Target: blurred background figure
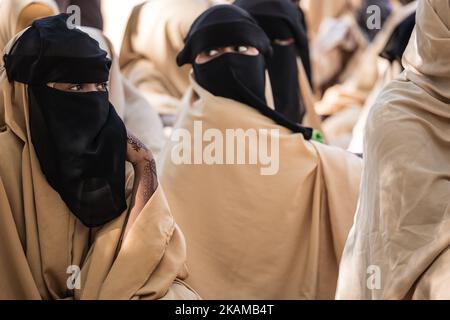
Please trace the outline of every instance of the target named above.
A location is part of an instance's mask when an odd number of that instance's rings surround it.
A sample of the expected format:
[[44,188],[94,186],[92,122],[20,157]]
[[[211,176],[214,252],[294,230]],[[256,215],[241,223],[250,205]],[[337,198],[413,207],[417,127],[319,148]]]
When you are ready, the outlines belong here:
[[[354,62],[354,66],[348,69],[349,73],[346,80],[334,85],[326,90],[322,98],[316,105],[317,114],[327,117],[322,125],[325,135],[329,137],[329,143],[345,148],[352,144],[352,152],[362,153],[362,131],[365,121],[361,120],[357,138],[359,147],[356,147],[357,142],[352,142],[354,128],[361,116],[365,118],[368,113],[361,113],[365,105],[368,109],[383,86],[400,73],[398,62],[391,64],[385,59],[380,56],[397,27],[414,12],[417,6],[416,0],[406,5],[396,3],[393,7],[393,12],[384,23],[382,28]],[[402,31],[402,36],[395,39],[404,50],[412,32],[411,27]],[[397,55],[402,55],[403,51],[399,51]]]
[[59,12],[55,2],[52,0],[0,0],[0,52],[3,52],[4,47],[15,34],[27,27],[36,19],[56,14]]
[[210,6],[213,2],[206,0],[150,0],[135,7],[130,15],[123,39],[120,54],[120,65],[123,73],[145,96],[149,102],[161,116],[165,125],[172,126],[179,110],[180,101],[189,85],[188,78],[190,67],[179,68],[176,64],[176,56],[183,46],[183,40],[195,18]]
[[[95,27],[86,27],[82,29],[99,42],[112,61],[109,83],[110,99],[120,117],[135,135],[157,156],[163,147],[165,140],[161,121],[157,114],[141,93],[128,81],[120,73],[119,60],[111,43],[102,33],[100,23],[96,22],[96,17],[101,17],[99,1],[58,1],[59,6],[63,12],[71,5],[79,5],[81,10],[81,24]],[[0,47],[2,51],[7,42],[18,32],[27,27],[36,19],[57,14],[59,11],[55,1],[51,0],[0,0]],[[4,121],[3,108],[0,112],[0,126]]]
[[81,25],[83,26],[92,27],[103,31],[103,19],[102,12],[101,8],[102,2],[101,0],[54,0],[56,1],[61,12],[66,12],[68,7],[74,5],[78,6],[81,10],[82,14],[81,15]]
[[108,89],[110,94],[109,99],[114,106],[119,116],[123,119],[125,124],[133,133],[141,141],[151,150],[153,154],[157,157],[164,146],[165,142],[165,138],[162,123],[160,118],[154,109],[145,98],[143,94],[132,85],[120,72],[119,61],[112,44],[106,36],[98,29],[87,27],[81,27],[81,30],[87,33],[93,38],[99,42],[101,48],[108,53],[108,57],[112,60],[109,78],[109,84]]
[[351,140],[348,150],[354,153],[361,154],[363,151],[364,131],[369,113],[376,99],[383,88],[398,76],[404,69],[402,62],[403,55],[415,26],[415,21],[417,1],[412,1],[403,7],[398,7],[392,16],[387,22],[384,29],[380,34],[380,45],[375,49],[378,50],[384,43],[384,47],[377,58],[379,75],[377,81],[365,102],[362,109],[359,113],[357,122],[352,131]]

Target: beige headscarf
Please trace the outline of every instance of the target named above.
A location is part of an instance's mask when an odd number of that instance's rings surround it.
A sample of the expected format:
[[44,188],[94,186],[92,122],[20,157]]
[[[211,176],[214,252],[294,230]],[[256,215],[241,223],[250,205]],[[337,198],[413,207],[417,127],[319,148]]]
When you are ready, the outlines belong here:
[[232,100],[211,95],[192,80],[193,89],[185,98],[186,105],[176,127],[185,129],[194,134],[194,121],[201,121],[204,133],[209,129],[217,129],[225,138],[227,129],[256,129],[258,139],[264,138],[264,134],[258,129],[268,129],[268,138],[275,138],[270,130],[279,130],[279,172],[270,176],[260,175],[261,164],[257,165],[176,165],[172,160],[171,154],[177,144],[171,141],[165,150],[165,159],[161,172],[161,182],[165,186],[172,211],[186,235],[188,246],[189,283],[206,299],[330,299],[334,297],[338,268],[344,242],[352,223],[356,205],[361,167],[360,159],[342,150],[303,140],[302,136],[276,124],[252,108]]
[[210,6],[210,0],[150,0],[134,8],[129,19],[123,40],[120,55],[120,65],[125,75],[146,97],[152,106],[161,114],[176,114],[179,108],[180,100],[187,89],[189,84],[189,65],[179,68],[176,63],[176,56],[183,47],[184,39],[194,19]]
[[152,152],[154,156],[158,155],[162,149],[165,143],[165,139],[162,122],[158,114],[139,91],[121,74],[119,63],[112,44],[106,36],[98,29],[86,27],[79,28],[99,42],[100,47],[108,53],[108,57],[112,60],[109,79],[109,86],[110,100],[119,115],[123,120],[127,128],[147,146]]
[[418,4],[416,26],[403,59],[406,71],[383,90],[371,112],[366,129],[365,155],[366,159],[359,206],[354,225],[347,241],[340,270],[337,297],[341,299],[450,299],[450,290],[448,284],[450,279],[449,262],[450,228],[450,66],[448,62],[450,49],[450,0],[421,0]]
[[[185,241],[170,212],[162,189],[158,188],[142,211],[124,240],[123,233],[129,216],[125,211],[120,217],[100,228],[88,229],[79,222],[69,210],[56,191],[49,186],[42,172],[31,141],[28,116],[28,102],[26,85],[15,82],[9,83],[4,68],[0,73],[0,104],[6,111],[6,127],[0,133],[0,211],[0,299],[129,299],[194,298],[198,296],[180,281],[186,276],[185,263],[186,255]],[[70,290],[67,284],[71,274],[78,266],[81,270],[80,289]],[[128,168],[126,189],[129,206],[133,181],[132,169]],[[9,52],[18,34],[8,45],[5,52]]]

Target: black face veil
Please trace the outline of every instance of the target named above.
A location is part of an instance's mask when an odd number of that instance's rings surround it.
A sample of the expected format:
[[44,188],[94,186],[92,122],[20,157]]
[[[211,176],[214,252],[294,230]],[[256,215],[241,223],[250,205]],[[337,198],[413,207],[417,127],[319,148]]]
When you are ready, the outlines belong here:
[[[246,10],[255,18],[272,42],[273,52],[273,56],[267,60],[267,65],[273,90],[276,110],[292,120],[302,122],[305,112],[305,108],[299,84],[297,57],[300,57],[309,81],[311,82],[311,68],[309,51],[309,47],[303,12],[298,8],[289,0],[237,0],[234,4]],[[288,45],[280,45],[273,41],[278,40],[284,40],[294,38],[295,43]]]
[[76,83],[99,83],[108,81],[110,62],[96,41],[77,29],[69,29],[66,23],[68,15],[63,14],[35,21],[29,29],[16,41],[10,53],[4,57],[8,80],[28,84],[29,116],[31,139],[42,170],[49,184],[56,190],[72,212],[88,227],[100,226],[116,218],[126,209],[125,188],[126,128],[109,101],[108,92],[66,92],[51,88],[46,84],[54,82]]
[[[185,40],[185,48],[178,54],[177,61],[179,66],[189,63],[193,65],[194,74],[197,82],[204,88],[213,94],[241,102],[254,108],[277,123],[295,132],[301,133],[308,141],[312,135],[312,129],[302,127],[297,123],[288,119],[280,113],[267,106],[265,98],[265,61],[264,57],[269,58],[272,52],[270,41],[254,19],[243,9],[230,5],[218,5],[212,7],[199,16],[193,24]],[[235,53],[224,54],[204,64],[195,63],[196,56],[202,52],[217,48],[231,46],[251,46],[257,48],[261,54],[255,56],[251,56]]]

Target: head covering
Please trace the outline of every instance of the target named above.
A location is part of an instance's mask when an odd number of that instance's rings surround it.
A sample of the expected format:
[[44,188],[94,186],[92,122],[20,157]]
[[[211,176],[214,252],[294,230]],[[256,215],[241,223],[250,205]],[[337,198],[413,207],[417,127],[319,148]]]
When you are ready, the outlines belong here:
[[450,239],[449,172],[450,142],[450,94],[448,89],[450,85],[450,66],[448,62],[448,53],[450,49],[450,1],[424,0],[418,2],[415,30],[403,57],[404,72],[387,86],[379,96],[369,115],[365,139],[365,170],[361,187],[361,196],[354,226],[347,241],[340,270],[337,298],[346,299],[446,299],[450,297],[448,282],[450,276],[448,265]]
[[[259,161],[253,166],[249,161],[244,164],[219,164],[221,158],[216,162],[191,165],[174,163],[172,156],[180,142],[170,141],[163,154],[161,173],[161,183],[165,186],[172,211],[186,236],[188,247],[188,263],[190,275],[188,281],[204,299],[332,299],[334,295],[339,262],[344,243],[352,223],[357,201],[361,160],[345,151],[305,140],[301,134],[294,133],[261,114],[256,110],[233,100],[212,95],[193,80],[193,90],[186,95],[186,105],[174,132],[188,132],[192,138],[198,137],[198,123],[201,123],[203,134],[214,133],[215,148],[208,144],[204,151],[229,157],[229,153],[224,152],[230,145],[229,131],[242,132],[253,141],[279,141],[279,148],[270,147],[279,157],[279,170],[273,175],[262,176],[260,170],[267,167]],[[252,147],[246,142],[244,146],[246,158]]]
[[[269,40],[262,29],[258,26],[255,20],[244,10],[236,6],[224,5],[219,5],[212,7],[199,16],[193,24],[185,40],[185,46],[178,56],[176,61],[180,65],[187,63],[192,63],[196,80],[201,86],[215,95],[238,101],[254,108],[277,123],[297,132],[303,133],[306,139],[311,139],[312,129],[305,128],[293,121],[289,120],[281,114],[267,106],[265,95],[265,63],[264,56],[269,56],[272,52]],[[234,53],[227,53],[203,64],[195,64],[195,57],[201,52],[215,48],[240,45],[256,47],[260,53],[256,56],[252,56]]]
[[[59,195],[49,184],[43,173],[33,144],[30,129],[30,110],[27,85],[15,81],[9,82],[2,64],[0,70],[0,107],[5,109],[6,126],[0,133],[0,229],[0,273],[6,276],[0,277],[0,299],[163,299],[194,299],[198,296],[180,280],[187,276],[185,265],[186,248],[184,239],[171,214],[161,186],[156,190],[129,230],[125,239],[122,235],[127,226],[128,211],[123,212],[118,218],[99,228],[88,228],[76,218]],[[125,191],[128,207],[132,205],[134,179],[132,167],[128,164]],[[77,273],[77,267],[81,272],[74,284],[74,290],[68,285],[68,279]],[[12,46],[17,42],[23,31],[6,46],[5,53],[10,54]]]
[[183,47],[183,40],[194,20],[205,10],[210,6],[212,1],[204,0],[151,0],[136,6],[131,13],[124,35],[120,55],[120,65],[123,73],[145,96],[158,113],[166,115],[174,115],[178,113],[180,101],[189,85],[190,66],[179,68],[176,63],[176,56]]
[[[266,33],[272,42],[273,52],[273,56],[266,59],[268,69],[271,80],[276,109],[290,120],[302,123],[306,111],[300,90],[297,62],[297,56],[300,55],[309,80],[311,79],[311,70],[309,58],[309,48],[306,32],[303,28],[299,12],[289,0],[264,0],[256,1],[238,0],[234,4],[245,9],[257,20],[259,24]],[[274,40],[285,40],[291,38],[295,38],[295,44],[284,46],[274,43]]]
[[42,169],[49,183],[60,195],[71,210],[86,226],[95,227],[104,224],[120,215],[126,208],[124,186],[125,182],[126,128],[109,101],[107,92],[72,93],[51,88],[46,84],[55,82],[76,83],[102,83],[108,81],[110,62],[104,51],[100,49],[98,43],[85,33],[75,29],[69,29],[66,22],[69,15],[61,14],[57,16],[36,20],[14,44],[10,53],[4,56],[5,68],[9,80],[27,84],[30,108],[30,128],[33,144]]

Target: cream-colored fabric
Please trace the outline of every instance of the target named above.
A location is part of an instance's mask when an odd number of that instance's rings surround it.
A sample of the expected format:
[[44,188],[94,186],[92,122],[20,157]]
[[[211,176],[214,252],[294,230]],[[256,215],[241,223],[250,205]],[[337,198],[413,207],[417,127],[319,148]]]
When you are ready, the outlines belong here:
[[120,65],[124,74],[145,96],[158,113],[173,115],[178,113],[181,98],[189,86],[189,74],[190,66],[186,65],[180,68],[176,63],[176,56],[183,47],[183,41],[193,21],[212,4],[207,0],[150,0],[134,8],[129,20],[124,36],[120,56]]
[[56,4],[53,0],[0,0],[0,52],[2,52],[9,41],[17,32],[28,26],[27,23],[30,23],[35,19],[54,14],[58,12]]
[[[382,29],[377,35],[372,43],[366,48],[357,64],[353,69],[350,76],[344,83],[335,85],[326,91],[321,101],[316,104],[316,111],[322,115],[333,115],[323,123],[324,131],[330,139],[330,143],[344,148],[348,147],[353,135],[353,130],[360,116],[366,117],[368,112],[366,111],[355,117],[355,112],[358,111],[362,112],[362,108],[369,108],[383,87],[398,74],[398,68],[392,67],[382,58],[379,55],[386,45],[395,29],[402,21],[416,10],[417,6],[417,2],[413,0],[409,5],[397,7],[393,13],[387,20]],[[365,121],[363,118],[359,127],[364,127]],[[356,134],[362,134],[359,130]],[[360,135],[355,138],[360,139]],[[358,149],[358,153],[363,152]],[[353,111],[345,110],[349,109]]]
[[278,125],[252,108],[232,100],[211,95],[192,80],[193,88],[184,99],[186,103],[175,130],[186,129],[193,135],[194,121],[201,121],[204,133],[209,129],[216,129],[225,137],[227,129],[256,130],[259,139],[265,136],[258,129],[267,129],[269,139],[278,137],[269,130],[279,130],[279,172],[266,177],[260,174],[261,165],[206,165],[178,165],[173,162],[171,155],[177,143],[172,141],[165,149],[165,160],[161,169],[161,181],[167,191],[167,195],[173,214],[186,236],[188,247],[188,266],[190,273],[188,281],[204,299],[333,299],[339,262],[345,239],[352,223],[356,205],[361,168],[360,159],[345,151],[309,141],[304,140],[301,134],[294,134],[285,128]]
[[112,61],[109,79],[109,87],[110,101],[114,106],[118,114],[124,121],[126,127],[148,147],[152,152],[154,156],[158,156],[164,145],[166,140],[163,129],[163,125],[159,116],[157,113],[144,97],[121,73],[118,60],[111,42],[104,36],[100,30],[87,27],[81,27],[80,29],[99,42],[101,48],[107,52],[109,57]]
[[448,250],[450,243],[450,93],[450,66],[448,62],[450,49],[450,0],[421,0],[418,4],[416,27],[403,58],[405,72],[384,89],[370,113],[366,129],[365,154],[365,171],[363,176],[361,197],[354,225],[347,241],[340,269],[337,298],[344,299],[394,299],[417,298],[450,299],[448,281],[450,273]]
[[[0,299],[156,299],[167,297],[195,299],[197,295],[180,281],[187,276],[185,267],[186,251],[184,239],[171,214],[162,189],[158,188],[138,217],[124,240],[122,235],[127,223],[127,212],[101,228],[89,229],[82,225],[69,210],[58,194],[47,182],[40,168],[39,162],[31,142],[28,115],[28,102],[26,85],[8,81],[4,69],[0,74],[0,104],[6,111],[6,128],[0,134],[0,274]],[[70,265],[81,268],[80,289],[69,290],[67,282],[71,274],[66,273]],[[130,206],[133,179],[132,169],[128,168],[126,189],[127,201]],[[7,50],[11,48],[14,38],[8,45]]]

